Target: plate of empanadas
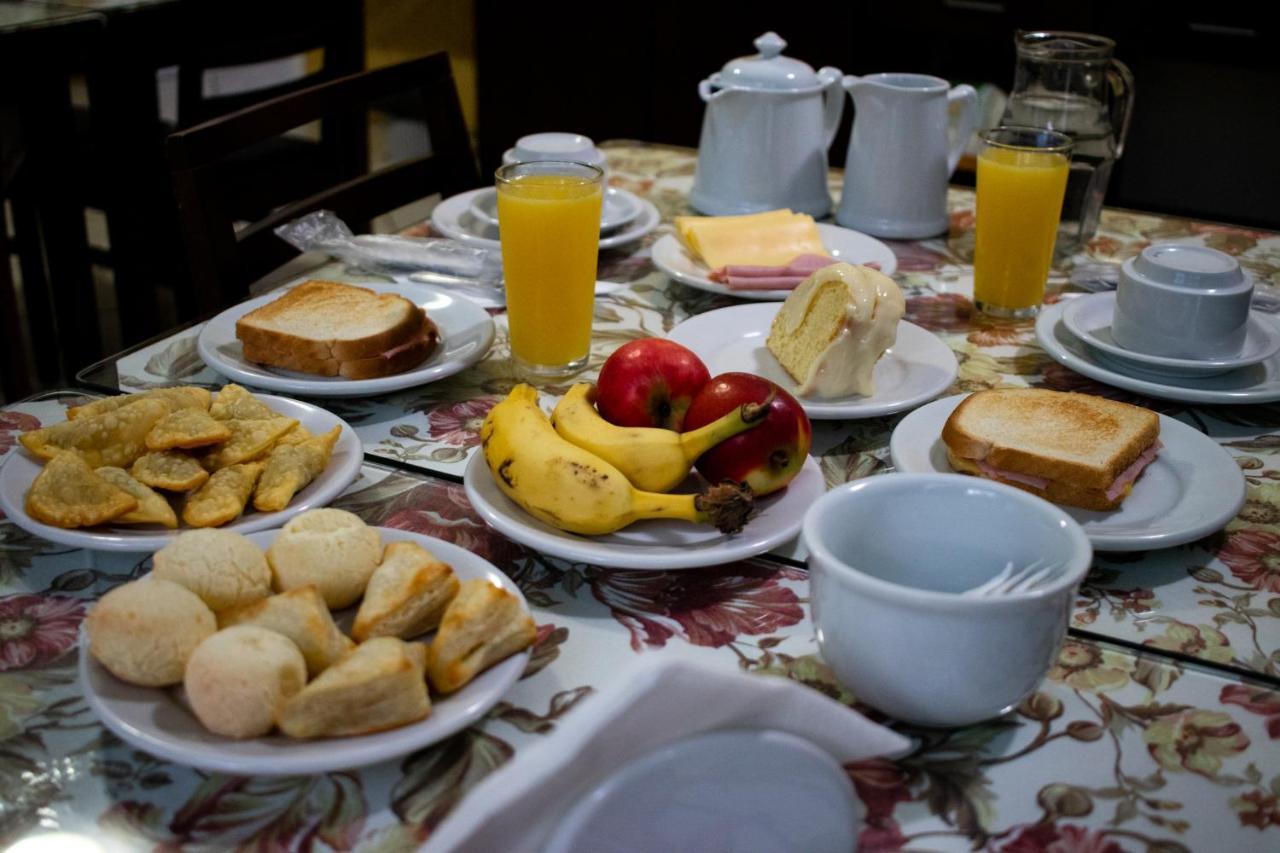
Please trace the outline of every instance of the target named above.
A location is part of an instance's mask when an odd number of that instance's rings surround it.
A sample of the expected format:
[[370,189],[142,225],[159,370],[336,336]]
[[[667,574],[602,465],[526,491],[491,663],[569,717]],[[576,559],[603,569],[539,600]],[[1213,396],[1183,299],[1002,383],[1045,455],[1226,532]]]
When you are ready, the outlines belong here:
[[213,393],[193,385],[104,398],[68,410],[68,420],[21,434],[16,448],[0,470],[0,508],[18,526],[49,541],[87,549],[144,552],[160,549],[182,529],[221,527],[245,533],[279,526],[296,514],[329,503],[358,476],[364,450],[354,430],[338,417],[314,405],[282,397],[254,394],[236,384]]
[[325,508],[300,514],[280,529],[242,535],[219,528],[184,532],[154,555],[150,573],[111,590],[97,602],[82,626],[79,671],[82,690],[101,721],[130,745],[163,758],[210,771],[249,775],[313,774],[377,763],[423,748],[468,727],[493,707],[525,670],[537,631],[519,588],[487,560],[450,543],[408,531],[371,527],[347,511]]

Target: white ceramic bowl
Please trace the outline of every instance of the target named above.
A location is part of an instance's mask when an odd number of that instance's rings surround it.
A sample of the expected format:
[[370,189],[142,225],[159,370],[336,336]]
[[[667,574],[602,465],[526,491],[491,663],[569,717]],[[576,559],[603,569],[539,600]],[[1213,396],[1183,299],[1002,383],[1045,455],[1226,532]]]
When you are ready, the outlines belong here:
[[[802,536],[809,553],[813,618],[821,653],[836,675],[858,698],[898,719],[926,726],[960,726],[999,716],[1032,693],[1041,684],[1065,636],[1072,599],[1091,562],[1092,548],[1080,526],[1058,507],[1035,496],[992,481],[951,474],[890,474],[854,481],[831,490],[812,505],[804,518]],[[1059,573],[1034,591],[1000,597],[973,598],[960,595],[999,573],[1009,560],[1022,567],[1040,559],[1062,567]]]
[[504,165],[520,162],[527,162],[549,160],[560,160],[584,163],[605,169],[606,159],[602,150],[595,146],[590,138],[580,134],[561,132],[547,132],[527,135],[517,140],[515,146],[505,152],[503,156]]
[[1168,243],[1151,245],[1122,265],[1118,283],[1111,335],[1123,349],[1154,356],[1184,359],[1217,359],[1238,357],[1245,343],[1253,285],[1232,256],[1209,247]]

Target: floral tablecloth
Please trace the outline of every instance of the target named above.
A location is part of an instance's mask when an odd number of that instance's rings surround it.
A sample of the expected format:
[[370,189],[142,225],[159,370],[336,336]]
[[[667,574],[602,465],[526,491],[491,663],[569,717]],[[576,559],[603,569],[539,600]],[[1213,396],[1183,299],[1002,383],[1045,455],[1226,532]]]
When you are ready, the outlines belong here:
[[[482,554],[516,579],[535,608],[541,631],[535,667],[481,725],[396,763],[301,781],[206,777],[130,751],[99,729],[74,689],[74,631],[87,602],[141,569],[127,560],[60,549],[0,523],[0,841],[54,826],[100,833],[129,845],[401,847],[423,839],[476,780],[553,730],[575,703],[609,684],[636,654],[682,654],[750,671],[793,677],[852,703],[815,656],[802,555],[794,545],[755,561],[693,572],[614,572],[533,554],[483,527],[458,482],[485,413],[514,384],[501,311],[495,347],[480,364],[446,381],[373,400],[317,400],[352,423],[364,441],[369,465],[340,503],[375,522],[441,536]],[[1146,399],[1086,379],[1052,361],[1036,343],[1030,323],[989,323],[972,313],[973,194],[952,188],[950,234],[934,240],[892,243],[910,320],[937,333],[955,351],[961,367],[952,393],[1005,385],[1084,390],[1151,406],[1214,437],[1236,458],[1248,481],[1248,503],[1226,530],[1182,547],[1144,553],[1100,553],[1074,607],[1070,640],[1040,692],[1008,718],[953,732],[902,731],[916,738],[917,749],[904,759],[863,762],[848,769],[870,814],[861,842],[864,849],[1276,849],[1280,840],[1280,458],[1280,406],[1198,407]],[[634,246],[602,255],[600,278],[627,285],[597,299],[591,374],[617,345],[634,337],[662,334],[687,317],[736,301],[670,282],[650,263],[649,247],[669,224]],[[1077,289],[1087,264],[1120,262],[1155,239],[1204,243],[1235,254],[1263,289],[1280,288],[1280,234],[1107,209],[1097,238],[1052,272],[1050,300]],[[193,326],[84,372],[82,381],[105,388],[131,390],[176,383],[222,384],[198,359]],[[689,150],[617,142],[607,146],[612,181],[657,203],[665,223],[683,211],[695,161]],[[814,451],[830,484],[891,470],[886,445],[898,417],[816,422]],[[60,396],[0,412],[0,452],[12,444],[12,432],[61,415]],[[330,263],[313,274],[369,281],[361,272]]]

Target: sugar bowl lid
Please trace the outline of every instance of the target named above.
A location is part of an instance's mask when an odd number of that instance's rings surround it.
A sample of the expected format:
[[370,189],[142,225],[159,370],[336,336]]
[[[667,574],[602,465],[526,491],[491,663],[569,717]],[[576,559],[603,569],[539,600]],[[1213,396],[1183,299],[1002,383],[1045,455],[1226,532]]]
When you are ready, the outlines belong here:
[[717,86],[759,89],[786,90],[809,88],[820,84],[820,79],[811,66],[802,61],[781,55],[788,43],[775,32],[771,31],[755,39],[753,43],[759,53],[755,55],[739,57],[729,61],[718,74],[713,75],[713,81]]

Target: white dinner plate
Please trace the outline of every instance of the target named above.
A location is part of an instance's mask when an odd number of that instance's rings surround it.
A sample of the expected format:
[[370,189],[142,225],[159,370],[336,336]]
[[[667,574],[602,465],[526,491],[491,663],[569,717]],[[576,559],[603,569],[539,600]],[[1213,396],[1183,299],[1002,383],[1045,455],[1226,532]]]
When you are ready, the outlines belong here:
[[[375,734],[310,740],[293,739],[278,733],[253,739],[237,740],[215,735],[204,728],[186,706],[181,688],[152,688],[130,685],[114,677],[90,655],[82,628],[79,662],[80,686],[91,708],[108,728],[131,746],[164,759],[209,771],[245,775],[275,776],[313,774],[363,766],[402,756],[443,739],[472,724],[497,703],[524,670],[531,653],[527,650],[498,663],[456,692],[445,696],[433,695],[430,715],[418,722]],[[451,543],[412,532],[388,528],[378,528],[384,542],[414,541],[451,566],[459,579],[488,578],[515,595],[528,610],[519,588],[488,561]],[[279,530],[266,530],[247,537],[265,550]]]
[[[500,244],[497,226],[477,220],[470,211],[472,200],[479,194],[492,191],[489,187],[463,192],[442,201],[432,210],[431,221],[433,228],[445,236],[470,245],[494,249],[500,248]],[[649,233],[659,224],[661,217],[657,207],[647,200],[632,194],[639,207],[639,213],[629,224],[611,233],[600,236],[599,249],[610,249],[638,240]]]
[[1070,332],[1101,354],[1104,360],[1117,361],[1130,368],[1174,377],[1193,376],[1212,376],[1265,361],[1280,352],[1280,329],[1272,319],[1257,311],[1251,312],[1246,328],[1246,338],[1240,355],[1230,358],[1192,359],[1157,356],[1126,349],[1115,341],[1111,333],[1116,297],[1114,291],[1071,298],[1063,312],[1062,321]]
[[808,456],[800,472],[783,491],[757,499],[751,519],[742,531],[728,536],[708,526],[677,520],[642,520],[609,535],[587,537],[553,528],[529,515],[498,488],[481,453],[473,453],[464,472],[464,484],[469,501],[487,523],[502,534],[526,546],[563,559],[618,569],[673,570],[718,565],[759,555],[798,536],[805,509],[825,492],[824,478],[816,461]]
[[[27,514],[24,506],[26,493],[42,468],[42,462],[16,447],[0,470],[0,507],[12,522],[28,532],[59,544],[91,550],[126,552],[158,551],[186,528],[180,518],[177,530],[170,530],[158,525],[103,526],[92,528],[63,529],[39,522]],[[260,513],[249,507],[242,517],[220,528],[245,533],[281,526],[289,519],[303,511],[327,505],[356,479],[363,460],[363,446],[356,433],[345,421],[316,405],[272,395],[256,395],[278,414],[296,419],[313,433],[319,434],[341,425],[341,433],[327,467],[318,477],[296,495],[285,509],[275,513]]]
[[741,729],[709,732],[673,742],[624,765],[588,790],[558,823],[542,853],[624,853],[628,851],[688,851],[713,849],[725,853],[747,853],[765,850],[780,853],[841,853],[855,849],[865,812],[845,772],[837,762],[810,741],[782,731]]
[[[652,250],[652,262],[664,273],[676,281],[702,290],[751,300],[770,301],[784,300],[791,293],[792,289],[764,290],[735,290],[707,278],[710,271],[704,264],[690,255],[674,234],[667,234],[654,243]],[[858,264],[875,262],[886,275],[892,275],[897,269],[896,257],[886,244],[860,232],[824,223],[818,223],[819,234],[828,251],[835,260]]]
[[[638,196],[620,188],[606,187],[602,203],[601,222],[601,232],[611,231],[632,221],[642,212]],[[470,213],[478,222],[494,227],[498,226],[497,203],[497,188],[488,188],[473,196],[468,209]]]
[[[1108,551],[1134,551],[1170,547],[1194,541],[1220,529],[1236,515],[1245,500],[1245,482],[1239,467],[1229,453],[1208,436],[1181,422],[1160,414],[1160,440],[1164,446],[1136,482],[1131,493],[1118,510],[1103,512],[1064,506],[1063,510],[1078,522],[1096,549]],[[891,436],[890,453],[896,470],[907,473],[953,473],[940,435],[947,418],[967,395],[958,395],[938,400],[909,414],[901,421]]]
[[245,359],[242,346],[235,333],[236,320],[250,312],[281,297],[283,290],[273,291],[229,308],[208,321],[201,330],[197,343],[200,358],[213,370],[237,382],[259,388],[313,397],[371,396],[423,385],[457,373],[480,360],[488,352],[495,334],[493,321],[485,309],[469,299],[424,284],[397,284],[363,283],[358,286],[380,293],[393,293],[403,296],[423,308],[439,330],[440,339],[435,350],[419,365],[402,373],[384,377],[356,380],[339,377],[325,377],[258,364]]
[[1214,376],[1204,377],[1175,377],[1143,371],[1116,361],[1108,361],[1073,334],[1061,321],[1067,304],[1061,302],[1044,307],[1036,322],[1036,336],[1039,343],[1053,359],[1085,376],[1119,388],[1157,398],[1197,404],[1256,404],[1280,400],[1280,353],[1260,363]]
[[952,350],[934,334],[907,321],[899,321],[896,341],[874,367],[875,394],[868,396],[856,395],[831,399],[799,397],[795,382],[767,348],[766,341],[773,320],[781,307],[781,303],[754,303],[726,307],[690,317],[670,330],[668,338],[689,348],[705,363],[712,375],[733,371],[752,373],[772,380],[797,398],[811,419],[857,419],[885,415],[909,409],[936,397],[950,387],[957,374],[958,364]]

